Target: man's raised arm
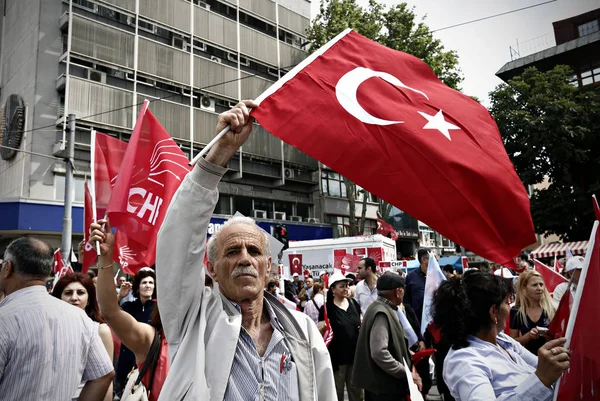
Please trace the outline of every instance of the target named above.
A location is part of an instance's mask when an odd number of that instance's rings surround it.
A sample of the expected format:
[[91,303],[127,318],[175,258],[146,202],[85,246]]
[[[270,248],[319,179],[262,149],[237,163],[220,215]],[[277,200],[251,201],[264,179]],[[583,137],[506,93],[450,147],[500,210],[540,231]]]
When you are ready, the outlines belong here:
[[197,316],[200,311],[205,282],[205,270],[203,264],[206,242],[207,228],[218,199],[217,185],[226,171],[226,165],[238,149],[247,139],[252,129],[253,120],[249,115],[248,108],[257,107],[252,101],[244,101],[231,110],[220,115],[217,124],[217,133],[230,124],[231,129],[208,153],[205,159],[201,159],[184,180],[172,200],[158,236],[156,260],[157,286],[157,295],[161,318],[169,346],[169,353],[172,360],[191,320]]

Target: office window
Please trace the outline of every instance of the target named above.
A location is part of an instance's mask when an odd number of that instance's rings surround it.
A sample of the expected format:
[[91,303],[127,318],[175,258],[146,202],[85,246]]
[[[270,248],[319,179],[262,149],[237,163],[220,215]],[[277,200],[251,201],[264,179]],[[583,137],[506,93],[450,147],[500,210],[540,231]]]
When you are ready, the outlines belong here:
[[596,64],[598,65],[592,66],[584,67],[580,75],[581,77],[581,82],[582,86],[590,85],[591,84],[600,82],[600,64]]
[[329,171],[330,172],[322,172],[322,187],[323,195],[327,195],[337,197],[342,197],[346,198],[346,186],[343,180],[342,176],[337,173]]
[[304,219],[310,217],[310,212],[311,206],[307,204],[297,204],[296,207],[296,214],[297,216],[301,216]]
[[219,195],[219,199],[215,208],[214,213],[214,214],[231,215],[232,215],[231,211],[230,202],[231,196],[225,195]]
[[236,196],[235,198],[234,196],[234,209],[232,214],[239,212],[245,216],[252,216],[252,212],[253,208],[252,203],[252,199],[247,197],[240,196]]
[[264,199],[254,199],[254,209],[256,210],[260,210],[267,211],[268,213],[273,211],[273,201]]
[[287,202],[279,201],[275,200],[277,201],[274,201],[274,210],[280,212],[282,212],[286,213],[286,218],[291,218],[289,217],[293,215],[293,203]]
[[[339,236],[350,236],[350,221],[348,216],[341,216],[329,215],[325,217],[329,220],[329,222],[333,227],[334,231]],[[371,235],[377,233],[377,223],[375,220],[371,220],[367,219],[365,223],[364,231],[362,235]],[[361,219],[356,217],[356,223],[359,230],[360,228]]]
[[[84,187],[85,179],[80,177],[74,177],[73,182],[73,187],[71,193],[75,202],[84,202]],[[54,200],[64,201],[65,183],[65,175],[55,175],[54,186],[55,191],[54,196]]]
[[578,29],[579,37],[582,37],[599,31],[600,29],[599,22],[598,20],[594,20],[578,26]]

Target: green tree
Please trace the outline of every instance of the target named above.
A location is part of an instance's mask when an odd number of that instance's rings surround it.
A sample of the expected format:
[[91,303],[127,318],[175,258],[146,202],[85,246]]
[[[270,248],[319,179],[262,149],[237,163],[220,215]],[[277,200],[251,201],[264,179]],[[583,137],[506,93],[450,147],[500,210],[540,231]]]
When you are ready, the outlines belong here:
[[531,199],[531,210],[536,232],[547,234],[556,234],[565,240],[583,240],[589,237],[594,218],[591,200],[592,193],[600,193],[600,91],[596,88],[577,88],[572,85],[573,70],[566,66],[558,66],[546,72],[541,72],[534,68],[527,69],[520,76],[500,85],[490,93],[492,114],[497,122],[508,154],[525,185],[540,184],[546,180],[550,183],[546,188],[533,191]]
[[414,7],[410,7],[405,3],[397,4],[388,9],[381,3],[374,0],[370,0],[367,9],[363,8],[357,4],[356,0],[333,0],[329,1],[321,0],[320,5],[320,11],[307,30],[307,37],[311,43],[311,51],[316,50],[345,29],[351,28],[366,37],[390,48],[412,54],[427,63],[438,77],[447,85],[458,90],[462,77],[458,64],[458,57],[456,52],[446,50],[440,40],[434,38],[429,28],[424,22],[425,17],[418,22]]
[[[349,27],[366,37],[390,48],[412,54],[427,63],[442,82],[455,89],[459,89],[462,77],[458,64],[458,57],[456,52],[446,50],[440,40],[434,38],[429,28],[424,22],[425,17],[418,22],[414,7],[410,7],[405,3],[397,4],[388,9],[381,3],[374,0],[370,0],[366,9],[358,5],[356,0],[333,0],[329,1],[321,0],[320,5],[320,11],[307,30],[307,37],[311,43],[311,52],[316,50],[344,30]],[[358,235],[364,232],[366,209],[366,196],[363,197],[360,227],[355,216],[356,204],[354,197],[356,193],[356,185],[349,180],[345,179],[349,204],[350,235]],[[392,206],[382,201],[381,209],[387,221]]]

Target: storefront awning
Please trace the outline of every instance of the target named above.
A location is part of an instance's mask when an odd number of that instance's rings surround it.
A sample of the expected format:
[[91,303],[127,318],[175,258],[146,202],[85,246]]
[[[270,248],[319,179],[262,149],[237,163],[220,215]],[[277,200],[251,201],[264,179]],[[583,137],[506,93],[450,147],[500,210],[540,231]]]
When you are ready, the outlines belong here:
[[568,246],[573,255],[581,255],[585,254],[588,245],[588,241],[577,241],[579,242],[559,243],[554,243],[543,245],[539,247],[532,252],[530,256],[533,258],[544,258],[558,256],[566,256],[566,250]]

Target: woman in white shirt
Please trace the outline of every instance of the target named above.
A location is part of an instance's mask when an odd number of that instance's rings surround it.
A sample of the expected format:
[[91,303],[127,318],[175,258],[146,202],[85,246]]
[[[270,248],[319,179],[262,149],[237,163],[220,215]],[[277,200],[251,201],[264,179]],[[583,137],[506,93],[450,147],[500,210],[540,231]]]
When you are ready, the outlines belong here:
[[540,348],[538,357],[534,356],[517,342],[503,332],[510,312],[510,303],[514,301],[514,290],[510,281],[491,274],[475,271],[466,273],[463,278],[453,278],[442,283],[434,296],[434,322],[441,330],[442,335],[452,346],[445,360],[443,368],[443,378],[455,400],[472,401],[509,400],[534,400],[543,401],[552,399],[553,391],[552,386],[569,367],[570,352],[562,346],[565,342],[564,338],[550,341]]

